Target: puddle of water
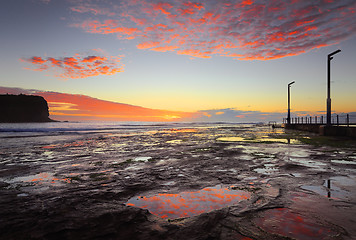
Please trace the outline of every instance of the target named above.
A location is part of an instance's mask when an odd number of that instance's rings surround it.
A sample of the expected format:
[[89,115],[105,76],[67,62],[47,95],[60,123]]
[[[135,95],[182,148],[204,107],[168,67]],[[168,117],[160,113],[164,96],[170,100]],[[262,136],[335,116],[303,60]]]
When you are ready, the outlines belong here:
[[293,162],[295,162],[299,164],[307,167],[314,168],[321,170],[324,170],[328,168],[329,166],[328,164],[314,160],[310,160],[301,158],[297,158],[291,157],[288,159]]
[[269,138],[268,136],[264,136],[261,138],[251,140],[240,137],[222,137],[215,139],[218,141],[237,142],[252,142],[259,143],[268,142],[283,143],[292,144],[296,144],[300,143],[300,141],[296,139],[285,139],[273,138]]
[[356,184],[356,180],[355,176],[334,176],[336,177],[331,177],[331,181],[335,183],[336,184],[343,186],[355,186]]
[[132,165],[124,169],[124,171],[132,171],[130,170],[134,171],[139,170],[143,168],[144,167],[136,165]]
[[25,193],[20,193],[22,194],[17,194],[17,197],[25,197],[29,196],[29,195]]
[[327,193],[328,193],[327,189],[323,186],[318,186],[304,185],[306,186],[301,186],[302,189],[314,192],[320,195],[324,195],[323,196],[327,197]]
[[292,176],[297,177],[298,177],[298,178],[303,176],[303,174],[299,173],[291,173]]
[[351,165],[356,165],[356,162],[352,161],[340,160],[331,160],[332,163],[342,164]]
[[168,186],[174,185],[177,183],[174,181],[170,181],[165,183],[164,183],[161,185]]
[[170,132],[175,132],[190,133],[194,133],[198,132],[198,129],[192,128],[184,128],[182,129],[169,129]]
[[324,182],[323,185],[315,186],[311,185],[307,185],[301,186],[302,189],[314,192],[320,195],[334,199],[339,200],[344,200],[349,198],[352,197],[352,190],[348,188],[355,186],[356,184],[356,179],[354,178],[343,176],[335,176],[337,177],[332,177]]
[[148,209],[153,214],[163,218],[175,219],[177,218],[190,217],[214,210],[219,209],[237,204],[242,201],[251,199],[251,193],[246,191],[231,189],[235,186],[227,187],[223,187],[219,185],[218,186],[205,188],[201,190],[193,192],[184,192],[177,194],[159,194],[150,197],[144,196],[132,197],[126,204],[127,206],[131,206]]
[[264,164],[264,168],[257,168],[253,170],[256,172],[261,174],[265,174],[269,175],[277,172],[279,171],[279,169],[274,167],[277,165],[273,164]]
[[303,158],[309,157],[310,155],[309,151],[301,149],[299,149],[296,151],[289,152],[289,155],[290,157]]
[[57,186],[62,184],[63,183],[69,183],[71,182],[69,178],[64,178],[62,179],[54,177],[54,175],[53,173],[43,172],[38,174],[14,178],[8,181],[8,183],[25,182],[33,183],[35,185],[41,185],[45,184],[46,185],[50,185]]
[[245,138],[241,137],[222,137],[215,139],[218,141],[223,141],[234,142],[247,141]]
[[180,143],[183,141],[179,139],[177,139],[175,140],[166,141],[166,143],[175,144]]
[[137,158],[133,159],[133,161],[138,162],[147,162],[153,157],[135,157]]
[[286,139],[270,138],[263,138],[259,139],[253,141],[255,142],[268,142],[283,143],[292,144],[296,144],[300,143],[300,141],[296,139]]
[[324,226],[317,223],[311,219],[307,219],[301,215],[294,213],[290,210],[286,208],[279,208],[265,211],[261,218],[256,219],[256,225],[269,232],[295,239],[311,240],[320,239],[330,239],[338,233],[331,230],[328,226]]

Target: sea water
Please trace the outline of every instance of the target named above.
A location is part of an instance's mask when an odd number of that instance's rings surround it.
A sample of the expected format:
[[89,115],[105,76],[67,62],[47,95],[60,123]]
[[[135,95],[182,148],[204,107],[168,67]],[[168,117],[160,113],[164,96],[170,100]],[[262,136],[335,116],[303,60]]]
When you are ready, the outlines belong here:
[[186,124],[172,123],[174,124],[165,123],[135,122],[50,122],[46,123],[0,123],[0,148],[15,147],[19,147],[28,144],[43,144],[69,140],[73,140],[78,138],[82,138],[86,136],[92,136],[100,134],[118,134],[137,133],[147,131],[173,127],[184,127],[188,125]]

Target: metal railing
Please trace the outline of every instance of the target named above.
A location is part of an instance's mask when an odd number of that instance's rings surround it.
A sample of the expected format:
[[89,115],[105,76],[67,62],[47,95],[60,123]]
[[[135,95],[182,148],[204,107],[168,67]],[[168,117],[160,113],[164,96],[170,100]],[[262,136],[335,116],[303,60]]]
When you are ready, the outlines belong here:
[[[290,122],[290,124],[317,124],[321,125],[326,124],[326,119],[327,118],[322,115],[320,116],[315,116],[291,117]],[[331,117],[331,124],[334,125],[348,125],[346,126],[352,125],[356,125],[356,115],[342,114],[333,114]],[[288,119],[287,118],[283,118],[283,123],[288,123]]]

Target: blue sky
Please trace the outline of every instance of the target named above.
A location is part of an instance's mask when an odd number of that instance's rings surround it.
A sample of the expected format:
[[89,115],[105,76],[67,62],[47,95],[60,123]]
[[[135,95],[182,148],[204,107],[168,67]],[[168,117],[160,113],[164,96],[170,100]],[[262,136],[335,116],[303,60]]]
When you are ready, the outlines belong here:
[[197,113],[230,109],[237,112],[226,119],[241,121],[237,115],[242,112],[268,113],[272,116],[285,114],[287,106],[287,84],[292,81],[296,82],[292,87],[292,113],[317,113],[325,110],[326,94],[326,56],[337,49],[341,49],[332,62],[332,108],[334,112],[356,112],[355,101],[356,77],[356,2],[351,0],[337,1],[311,1],[294,0],[287,4],[283,1],[191,1],[143,1],[45,0],[6,0],[1,3],[0,13],[2,33],[0,37],[2,52],[0,59],[0,87],[30,89],[61,93],[86,95],[98,99],[141,106],[148,108]]

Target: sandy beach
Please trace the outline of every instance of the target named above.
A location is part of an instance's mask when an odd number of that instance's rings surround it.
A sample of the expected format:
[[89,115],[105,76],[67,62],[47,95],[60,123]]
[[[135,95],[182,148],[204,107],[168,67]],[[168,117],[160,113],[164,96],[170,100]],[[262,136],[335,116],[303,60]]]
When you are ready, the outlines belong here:
[[166,124],[115,128],[67,129],[56,127],[53,131],[1,132],[0,158],[0,239],[245,239],[356,239],[356,140],[323,137],[303,132],[274,129],[267,125],[241,124]]

